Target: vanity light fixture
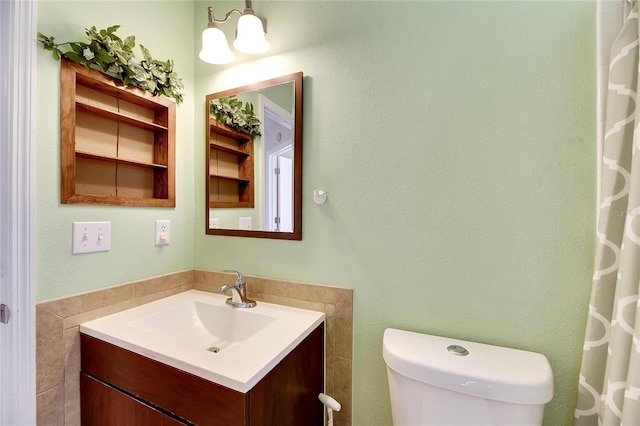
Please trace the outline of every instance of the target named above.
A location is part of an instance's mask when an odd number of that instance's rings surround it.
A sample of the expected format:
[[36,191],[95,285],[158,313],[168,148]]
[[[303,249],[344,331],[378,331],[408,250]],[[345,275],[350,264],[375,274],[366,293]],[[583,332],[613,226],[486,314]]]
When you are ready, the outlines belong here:
[[226,23],[234,12],[240,15],[237,25],[236,38],[233,44],[234,48],[241,52],[251,54],[260,54],[269,50],[270,46],[265,37],[267,25],[266,19],[256,16],[251,6],[251,0],[245,0],[245,8],[243,13],[236,9],[229,11],[223,20],[216,20],[212,7],[208,7],[208,25],[202,34],[202,49],[199,54],[200,59],[205,62],[213,64],[226,64],[236,59],[234,54],[230,49],[226,37],[217,25]]

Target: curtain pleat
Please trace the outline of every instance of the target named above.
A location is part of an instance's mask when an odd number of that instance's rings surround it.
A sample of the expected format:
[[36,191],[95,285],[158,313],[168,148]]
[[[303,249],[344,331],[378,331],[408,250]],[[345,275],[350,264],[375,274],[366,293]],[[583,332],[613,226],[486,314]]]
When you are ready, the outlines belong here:
[[640,426],[640,317],[639,310],[640,266],[640,127],[640,109],[636,107],[639,70],[638,6],[636,2],[628,15],[621,31],[611,49],[607,99],[605,133],[602,152],[597,225],[597,239],[594,272],[575,413],[575,425],[609,425]]

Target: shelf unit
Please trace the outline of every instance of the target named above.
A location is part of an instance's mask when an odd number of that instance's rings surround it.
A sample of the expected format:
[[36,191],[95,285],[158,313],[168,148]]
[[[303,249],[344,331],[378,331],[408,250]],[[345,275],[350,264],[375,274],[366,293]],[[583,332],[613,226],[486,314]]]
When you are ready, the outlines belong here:
[[175,103],[168,99],[155,96],[143,90],[124,85],[117,80],[83,65],[62,59],[61,71],[61,204],[92,204],[155,207],[175,207]]
[[207,191],[209,195],[209,208],[254,208],[254,176],[253,153],[253,136],[236,131],[214,119],[210,119],[208,124],[209,140],[207,156],[207,167],[209,177],[207,181]]

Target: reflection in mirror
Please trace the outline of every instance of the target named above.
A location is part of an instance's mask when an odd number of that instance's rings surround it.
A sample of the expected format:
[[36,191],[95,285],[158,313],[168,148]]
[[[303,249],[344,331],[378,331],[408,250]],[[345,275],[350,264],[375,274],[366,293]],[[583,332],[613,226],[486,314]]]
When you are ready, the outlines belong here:
[[302,84],[303,76],[300,72],[206,96],[206,216],[206,234],[297,240],[301,240],[302,218]]

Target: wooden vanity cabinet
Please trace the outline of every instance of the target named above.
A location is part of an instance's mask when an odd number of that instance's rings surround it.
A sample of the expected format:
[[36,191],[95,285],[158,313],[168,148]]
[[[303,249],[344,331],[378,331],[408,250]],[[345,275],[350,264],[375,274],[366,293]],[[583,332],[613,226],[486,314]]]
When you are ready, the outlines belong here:
[[133,397],[86,374],[81,373],[80,383],[82,395],[91,395],[91,399],[82,405],[82,424],[109,425],[162,426],[175,426],[184,425],[185,423],[165,414],[156,408]]
[[288,425],[323,426],[323,406],[316,396],[324,390],[324,324],[321,324],[247,393],[238,392],[194,375],[87,335],[81,333],[81,417],[83,425],[101,426],[112,425],[167,425],[188,424],[229,426],[242,425],[260,426],[275,425]]

